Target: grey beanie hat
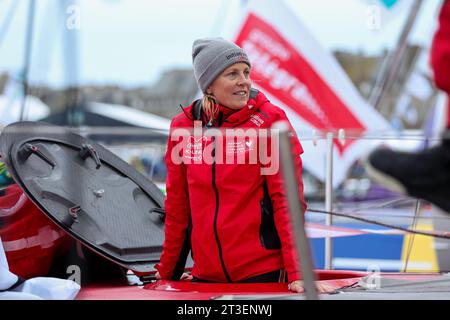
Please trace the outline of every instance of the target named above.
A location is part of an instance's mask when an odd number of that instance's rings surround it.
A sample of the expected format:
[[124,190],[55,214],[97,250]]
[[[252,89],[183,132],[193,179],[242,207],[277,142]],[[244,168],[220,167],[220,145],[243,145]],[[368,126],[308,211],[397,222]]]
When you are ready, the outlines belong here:
[[250,62],[247,55],[242,48],[233,43],[222,38],[202,38],[194,41],[192,51],[194,74],[199,87],[204,94],[209,86],[221,72],[231,65],[238,62],[243,62],[251,66]]

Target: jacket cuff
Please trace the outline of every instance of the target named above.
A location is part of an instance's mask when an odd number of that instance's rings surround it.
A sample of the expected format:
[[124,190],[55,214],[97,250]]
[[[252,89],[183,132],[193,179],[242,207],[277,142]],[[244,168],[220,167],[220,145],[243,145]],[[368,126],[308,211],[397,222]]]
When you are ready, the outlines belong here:
[[164,270],[163,266],[160,264],[156,264],[154,267],[159,273],[162,279],[166,280],[170,280],[172,277],[172,272],[167,272],[169,271]]
[[300,272],[288,272],[288,283],[290,283],[297,280],[302,280],[303,278]]

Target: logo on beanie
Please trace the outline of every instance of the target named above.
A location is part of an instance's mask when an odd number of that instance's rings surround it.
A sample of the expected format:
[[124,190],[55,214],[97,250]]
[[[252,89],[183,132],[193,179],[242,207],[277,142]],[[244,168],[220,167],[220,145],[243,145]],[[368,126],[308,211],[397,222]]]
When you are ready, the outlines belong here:
[[236,57],[240,57],[239,61],[240,60],[246,60],[247,58],[246,54],[244,52],[240,51],[235,51],[237,52],[234,52],[226,56],[226,59],[229,60]]

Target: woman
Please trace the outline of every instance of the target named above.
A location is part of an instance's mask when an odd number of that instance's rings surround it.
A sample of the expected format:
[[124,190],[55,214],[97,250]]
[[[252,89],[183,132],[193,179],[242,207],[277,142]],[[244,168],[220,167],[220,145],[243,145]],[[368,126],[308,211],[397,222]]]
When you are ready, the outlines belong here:
[[[167,193],[165,204],[165,240],[160,263],[156,266],[158,279],[171,279],[187,234],[191,244],[194,263],[192,274],[194,281],[220,282],[283,282],[287,277],[291,291],[304,292],[300,273],[297,269],[297,256],[294,248],[289,215],[280,172],[262,174],[261,167],[267,168],[270,164],[249,161],[249,153],[265,144],[250,139],[225,141],[218,139],[218,129],[234,129],[267,130],[274,122],[287,119],[285,113],[279,108],[271,104],[264,94],[251,88],[250,72],[251,64],[245,52],[235,44],[220,38],[197,39],[193,45],[193,62],[195,78],[205,97],[194,103],[173,119],[166,157],[168,174],[166,183]],[[296,157],[297,175],[300,193],[299,198],[305,208],[301,174],[302,166],[300,156],[303,150],[295,134],[292,139],[294,153]],[[185,137],[179,132],[183,128],[192,128],[201,125],[206,135]],[[244,155],[245,163],[226,161]],[[331,288],[318,286],[319,292],[325,292]],[[216,134],[207,136],[206,131],[216,129]],[[207,161],[207,155],[212,156],[212,161]]]

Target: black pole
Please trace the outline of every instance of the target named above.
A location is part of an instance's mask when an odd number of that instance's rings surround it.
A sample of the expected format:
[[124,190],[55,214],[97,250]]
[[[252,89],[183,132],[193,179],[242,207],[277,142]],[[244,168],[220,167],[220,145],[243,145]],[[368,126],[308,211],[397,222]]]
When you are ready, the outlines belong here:
[[25,43],[24,67],[23,72],[23,96],[22,103],[19,120],[21,121],[24,119],[26,100],[28,94],[29,88],[28,80],[29,76],[29,72],[31,64],[32,47],[33,37],[33,32],[35,12],[35,0],[29,0],[29,6],[27,24],[27,29]]

